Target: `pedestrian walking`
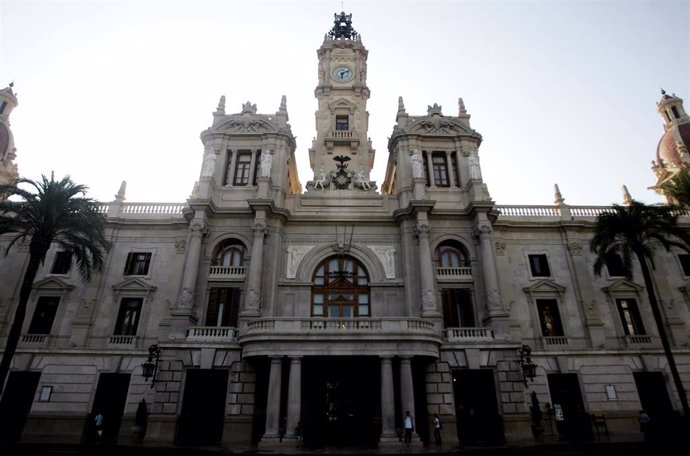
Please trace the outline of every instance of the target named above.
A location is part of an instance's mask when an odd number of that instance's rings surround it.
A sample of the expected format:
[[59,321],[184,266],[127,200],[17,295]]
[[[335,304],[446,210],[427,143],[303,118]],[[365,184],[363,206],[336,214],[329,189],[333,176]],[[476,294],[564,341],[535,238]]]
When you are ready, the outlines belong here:
[[442,442],[441,435],[442,424],[440,418],[438,414],[435,414],[434,417],[433,421],[434,433],[434,437],[436,445],[441,445]]
[[404,434],[404,442],[405,446],[410,446],[412,439],[412,433],[414,429],[414,425],[412,416],[411,416],[409,411],[407,411],[403,422]]
[[103,433],[103,428],[102,430],[103,422],[103,415],[99,412],[95,415],[93,425],[94,423],[94,428],[97,440],[100,441],[102,437]]
[[648,414],[647,414],[645,410],[640,410],[638,419],[640,424],[640,431],[644,436],[645,440],[649,440],[649,432],[650,418]]

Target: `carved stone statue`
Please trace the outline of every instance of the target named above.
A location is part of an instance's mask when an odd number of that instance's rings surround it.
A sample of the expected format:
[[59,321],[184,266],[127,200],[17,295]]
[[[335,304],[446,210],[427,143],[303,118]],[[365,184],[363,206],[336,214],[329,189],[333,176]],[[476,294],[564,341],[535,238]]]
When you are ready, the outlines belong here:
[[481,179],[481,173],[479,163],[479,158],[475,156],[470,156],[468,160],[469,162],[469,166],[470,178],[473,179]]
[[322,168],[320,171],[319,175],[314,181],[314,188],[320,187],[322,190],[326,188],[326,186],[330,186],[329,185],[328,179]]
[[260,175],[263,177],[269,177],[271,169],[273,156],[271,150],[267,150],[261,154]]
[[414,152],[411,157],[412,171],[413,178],[422,178],[423,176],[422,160],[418,152]]
[[202,173],[202,177],[208,177],[212,176],[215,169],[216,159],[215,153],[211,152],[207,156],[204,162]]
[[368,180],[365,176],[363,170],[359,169],[361,170],[355,172],[353,178],[353,183],[355,187],[359,187],[365,190],[370,190],[371,186]]

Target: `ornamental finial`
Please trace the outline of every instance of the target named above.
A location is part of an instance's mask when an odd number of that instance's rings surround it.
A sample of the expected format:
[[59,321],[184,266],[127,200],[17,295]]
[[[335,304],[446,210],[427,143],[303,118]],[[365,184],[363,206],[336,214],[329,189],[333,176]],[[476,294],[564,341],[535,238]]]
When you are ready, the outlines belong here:
[[352,24],[352,14],[347,15],[343,12],[339,13],[341,14],[335,13],[334,16],[334,25],[328,34],[331,39],[345,38],[348,39],[353,40],[357,39],[357,32],[353,29]]

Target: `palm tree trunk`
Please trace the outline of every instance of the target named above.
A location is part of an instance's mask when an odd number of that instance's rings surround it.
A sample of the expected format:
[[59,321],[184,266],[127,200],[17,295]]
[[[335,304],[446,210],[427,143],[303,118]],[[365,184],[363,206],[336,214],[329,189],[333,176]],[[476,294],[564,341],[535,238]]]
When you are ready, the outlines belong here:
[[686,418],[690,417],[690,410],[685,389],[679,374],[670,345],[664,324],[659,307],[657,299],[655,286],[644,252],[635,252],[640,264],[644,280],[648,295],[650,305],[662,344],[672,376],[677,391],[682,405],[684,415]]
[[20,338],[26,311],[27,305],[38,268],[41,262],[41,256],[31,253],[28,265],[25,273],[20,291],[19,302],[18,302],[13,321],[8,337],[6,346],[0,364],[0,395],[2,395],[7,375]]

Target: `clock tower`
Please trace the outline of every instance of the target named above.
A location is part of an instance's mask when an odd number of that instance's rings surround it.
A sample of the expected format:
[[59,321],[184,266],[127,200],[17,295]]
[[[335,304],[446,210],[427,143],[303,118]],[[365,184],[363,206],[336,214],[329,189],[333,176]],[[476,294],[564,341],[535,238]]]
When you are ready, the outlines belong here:
[[314,180],[307,184],[307,189],[334,190],[373,191],[376,185],[368,180],[374,161],[375,152],[367,135],[369,114],[366,110],[366,103],[370,95],[366,82],[368,52],[363,45],[360,37],[352,26],[351,16],[343,12],[335,15],[333,28],[326,34],[322,45],[317,52],[318,58],[318,85],[315,90],[315,95],[318,101],[318,109],[316,113],[316,136],[309,151],[310,165],[314,173]]

